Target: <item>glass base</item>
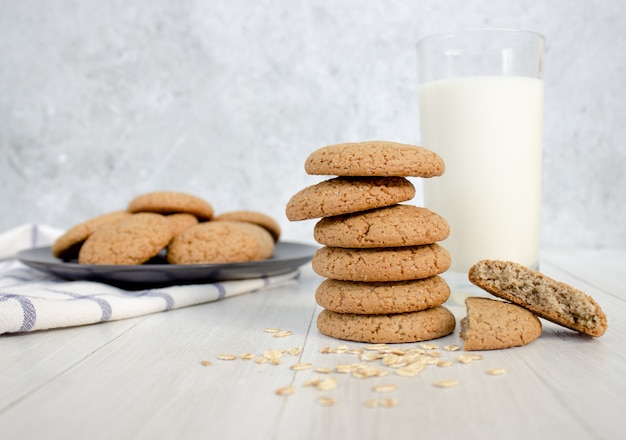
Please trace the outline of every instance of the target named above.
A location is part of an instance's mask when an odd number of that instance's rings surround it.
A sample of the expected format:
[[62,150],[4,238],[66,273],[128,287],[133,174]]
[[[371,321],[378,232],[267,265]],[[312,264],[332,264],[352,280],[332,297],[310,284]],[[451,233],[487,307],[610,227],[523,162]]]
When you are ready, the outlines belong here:
[[469,281],[468,276],[466,272],[460,272],[448,271],[440,275],[448,284],[450,288],[450,296],[446,303],[447,304],[453,306],[461,306],[465,307],[465,299],[472,296],[487,297],[489,294]]

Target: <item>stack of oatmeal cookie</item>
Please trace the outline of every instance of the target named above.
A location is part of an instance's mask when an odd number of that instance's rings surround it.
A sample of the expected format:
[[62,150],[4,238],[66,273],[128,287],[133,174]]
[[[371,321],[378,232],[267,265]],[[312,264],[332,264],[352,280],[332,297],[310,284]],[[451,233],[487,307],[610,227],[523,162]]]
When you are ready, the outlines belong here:
[[335,176],[304,189],[293,196],[286,207],[286,216],[292,221],[320,218],[314,229],[314,237],[322,246],[313,257],[312,266],[316,273],[326,278],[317,289],[316,300],[324,309],[318,317],[317,326],[322,333],[336,338],[371,343],[393,343],[423,341],[437,338],[453,333],[456,318],[443,305],[450,293],[448,285],[439,275],[450,267],[450,255],[438,242],[448,237],[449,227],[445,219],[428,209],[403,203],[415,197],[415,187],[406,177],[430,178],[442,175],[445,169],[443,160],[435,153],[422,147],[383,141],[371,141],[326,146],[313,152],[306,160],[305,170],[308,174]]

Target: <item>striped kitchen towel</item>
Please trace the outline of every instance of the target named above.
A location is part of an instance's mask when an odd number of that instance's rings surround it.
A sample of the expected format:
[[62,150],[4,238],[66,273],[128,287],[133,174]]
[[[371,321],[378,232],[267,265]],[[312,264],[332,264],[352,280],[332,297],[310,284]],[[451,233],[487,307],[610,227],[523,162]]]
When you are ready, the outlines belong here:
[[127,290],[97,282],[85,281],[67,281],[26,266],[12,257],[19,251],[27,248],[50,245],[60,232],[52,228],[35,225],[25,225],[0,234],[0,334],[23,332],[84,325],[128,318],[209,302],[285,284],[296,280],[299,274],[298,270],[275,276],[243,280],[224,281],[205,284],[185,285],[139,290]]

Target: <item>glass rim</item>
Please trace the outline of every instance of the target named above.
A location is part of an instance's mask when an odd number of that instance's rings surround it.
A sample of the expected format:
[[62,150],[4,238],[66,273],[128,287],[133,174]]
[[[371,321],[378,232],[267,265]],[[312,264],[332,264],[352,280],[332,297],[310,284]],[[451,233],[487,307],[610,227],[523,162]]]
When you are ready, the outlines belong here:
[[485,27],[483,28],[471,28],[454,31],[432,34],[424,36],[418,39],[416,46],[418,47],[425,42],[437,39],[441,39],[450,38],[459,35],[475,33],[486,33],[491,32],[508,33],[512,34],[516,33],[520,34],[533,35],[543,42],[545,42],[545,36],[539,32],[531,30],[520,28],[494,27]]

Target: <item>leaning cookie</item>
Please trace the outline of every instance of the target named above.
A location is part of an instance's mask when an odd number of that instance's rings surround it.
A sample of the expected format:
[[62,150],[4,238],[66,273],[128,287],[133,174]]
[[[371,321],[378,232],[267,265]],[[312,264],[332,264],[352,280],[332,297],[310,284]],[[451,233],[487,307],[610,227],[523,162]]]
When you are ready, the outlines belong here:
[[420,311],[442,305],[448,298],[450,294],[450,289],[444,279],[438,276],[433,276],[426,279],[394,282],[357,282],[326,279],[318,286],[315,297],[317,304],[328,310],[340,313],[367,314],[387,314]]
[[138,213],[100,228],[90,235],[81,248],[78,257],[79,263],[84,264],[117,265],[139,265],[153,258],[168,244],[172,237],[172,232],[169,224],[163,215],[152,213]]
[[604,334],[607,328],[607,318],[601,308],[591,297],[569,285],[559,282],[540,273],[514,262],[495,260],[482,260],[470,268],[468,276],[470,281],[477,286],[494,295],[523,307],[543,318],[565,327],[590,336],[600,336]]
[[436,213],[425,208],[409,205],[398,204],[392,206],[338,216],[322,218],[314,227],[314,238],[318,243],[330,246],[348,248],[361,248],[411,246],[436,243],[448,237],[450,230],[447,221]]
[[336,177],[305,188],[294,195],[289,201],[286,208],[286,216],[291,221],[305,220],[345,214],[392,205],[412,199],[415,195],[415,189],[412,183],[404,177]]
[[427,245],[387,248],[357,249],[350,249],[325,246],[317,250],[312,260],[312,268],[317,274],[327,278],[349,281],[379,282],[412,280],[426,278],[445,272],[450,266],[451,261],[450,255],[446,249],[436,243]]
[[173,214],[165,215],[166,220],[169,222],[172,232],[173,236],[178,234],[192,226],[193,226],[199,223],[198,218],[192,214],[186,213],[175,213]]
[[145,212],[150,212],[163,214],[182,213],[188,213],[192,214],[201,220],[212,220],[214,213],[212,205],[201,198],[193,195],[181,192],[165,191],[154,192],[142,194],[134,198],[129,204],[127,210],[132,213]]
[[173,238],[167,249],[167,261],[172,264],[207,264],[244,262],[269,258],[273,249],[273,239],[267,231],[259,226],[245,223],[224,221],[216,222],[211,221],[198,224],[187,229]]
[[476,297],[468,297],[465,301],[467,312],[467,316],[461,319],[461,329],[460,336],[464,343],[463,349],[468,351],[477,350],[490,350],[503,349],[525,345],[537,339],[542,333],[542,327],[538,318],[531,312],[515,304],[493,299]]
[[443,175],[445,169],[444,160],[434,152],[422,147],[386,141],[367,141],[330,145],[319,149],[310,154],[305,163],[305,170],[308,174],[319,175],[354,176],[396,176],[431,177]]
[[232,211],[223,213],[217,216],[212,220],[217,221],[237,221],[255,224],[264,228],[271,234],[275,241],[279,240],[281,233],[280,225],[271,217],[263,213],[249,210],[240,210],[238,211]]
[[453,332],[456,324],[454,315],[443,305],[423,311],[397,314],[373,315],[364,315],[333,312],[329,310],[324,310],[318,315],[317,322],[318,330],[323,334],[335,338],[357,342],[376,343],[406,343],[430,340],[449,335]]
[[69,229],[56,240],[51,247],[51,251],[54,256],[61,259],[68,260],[77,258],[80,249],[83,244],[91,234],[101,227],[132,215],[126,211],[115,211],[95,217],[74,226]]

